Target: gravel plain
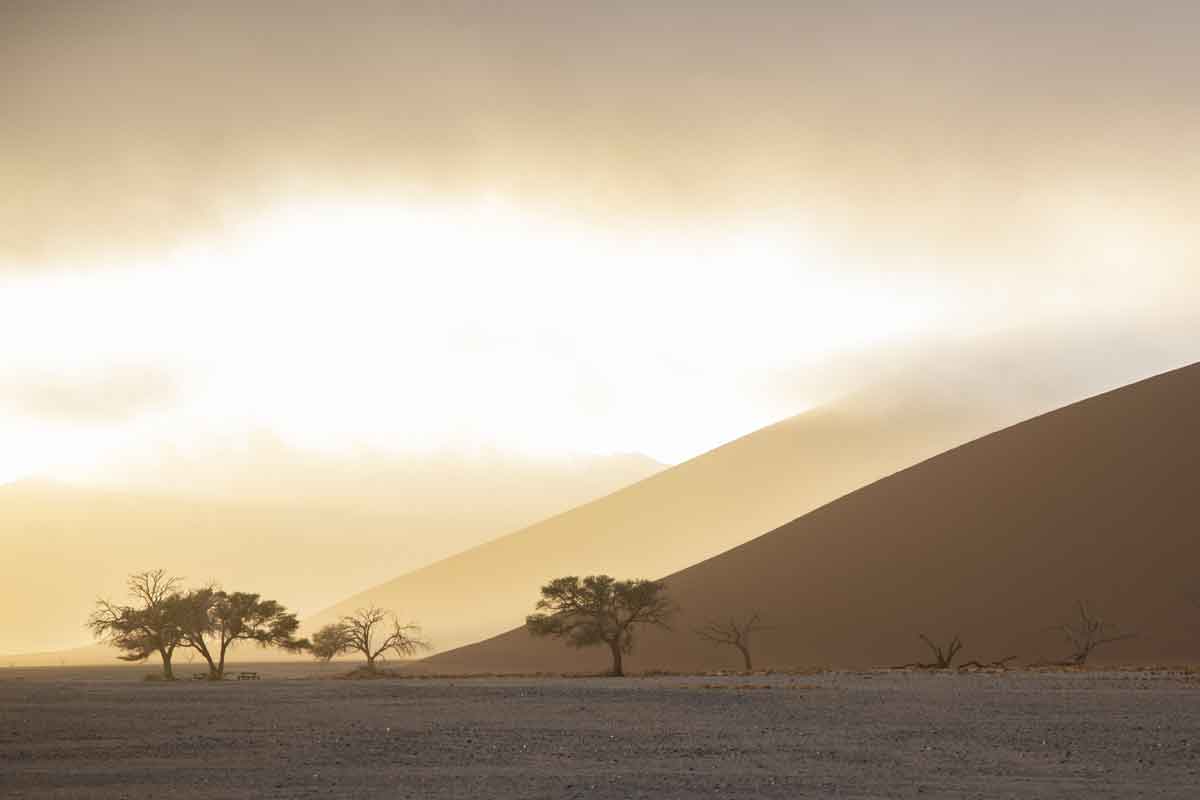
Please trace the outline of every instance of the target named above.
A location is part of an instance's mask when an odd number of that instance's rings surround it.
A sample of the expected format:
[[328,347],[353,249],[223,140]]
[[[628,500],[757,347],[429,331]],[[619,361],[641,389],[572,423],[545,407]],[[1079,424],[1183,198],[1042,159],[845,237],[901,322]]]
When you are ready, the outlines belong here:
[[600,678],[457,678],[350,680],[294,675],[276,665],[264,665],[262,681],[143,683],[131,671],[0,670],[0,796],[8,798],[441,798],[942,797],[993,798],[1200,797],[1200,682],[1195,675],[1166,672],[947,674],[895,671],[785,675]]

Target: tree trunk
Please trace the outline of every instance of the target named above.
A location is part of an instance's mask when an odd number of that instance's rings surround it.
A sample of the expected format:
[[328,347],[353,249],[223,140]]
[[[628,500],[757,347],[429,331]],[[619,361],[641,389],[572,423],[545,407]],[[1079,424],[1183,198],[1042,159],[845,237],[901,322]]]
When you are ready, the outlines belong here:
[[376,657],[368,654],[367,657],[367,663],[366,670],[370,673],[375,673],[376,669],[375,662]]
[[216,680],[220,678],[220,671],[210,652],[206,646],[193,646],[202,656],[207,664],[209,672],[208,678],[211,680]]
[[222,641],[220,645],[220,652],[219,661],[214,679],[223,680],[227,649],[233,640]]
[[163,675],[165,680],[174,680],[172,661],[172,651],[164,648],[159,650],[162,661],[162,665]]
[[621,645],[619,640],[614,640],[609,643],[612,654],[613,662],[611,673],[614,676],[624,676],[623,669]]
[[743,656],[744,660],[745,670],[747,672],[753,671],[751,656],[748,646],[738,645],[738,648]]

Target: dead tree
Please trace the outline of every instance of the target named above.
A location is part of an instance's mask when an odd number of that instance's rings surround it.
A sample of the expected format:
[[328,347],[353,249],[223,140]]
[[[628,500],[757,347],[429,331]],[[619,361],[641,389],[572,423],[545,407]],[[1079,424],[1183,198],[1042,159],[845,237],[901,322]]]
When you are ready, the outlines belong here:
[[376,670],[376,661],[389,652],[401,657],[411,657],[420,651],[430,649],[429,643],[420,638],[421,628],[415,624],[402,625],[393,614],[374,605],[343,617],[337,622],[326,626],[315,633],[310,649],[316,659],[328,661],[337,655],[352,652],[362,653],[366,660],[366,670],[373,674]]
[[957,670],[964,671],[973,669],[984,670],[990,669],[997,670],[1007,670],[1009,662],[1016,660],[1017,656],[1013,655],[989,663],[985,663],[974,660],[960,664]]
[[952,667],[954,658],[961,650],[963,646],[960,636],[956,634],[944,650],[922,633],[920,637],[935,655],[935,661],[928,667],[938,669],[948,669]]
[[743,657],[745,670],[749,672],[753,670],[750,648],[751,635],[768,628],[761,623],[760,613],[754,611],[749,617],[740,620],[732,617],[726,622],[710,621],[702,627],[694,630],[698,637],[717,646],[730,646],[736,648]]
[[917,662],[903,665],[897,668],[902,669],[914,668],[923,669],[950,669],[957,654],[962,650],[963,646],[960,636],[956,634],[946,648],[939,647],[924,634],[919,634],[919,638],[928,646],[935,656],[935,661],[928,663]]
[[1093,614],[1082,601],[1078,601],[1077,606],[1078,618],[1071,622],[1056,626],[1052,628],[1062,633],[1069,643],[1072,650],[1071,654],[1062,664],[1067,665],[1084,665],[1093,652],[1100,646],[1136,637],[1136,633],[1120,633],[1115,625],[1105,622]]

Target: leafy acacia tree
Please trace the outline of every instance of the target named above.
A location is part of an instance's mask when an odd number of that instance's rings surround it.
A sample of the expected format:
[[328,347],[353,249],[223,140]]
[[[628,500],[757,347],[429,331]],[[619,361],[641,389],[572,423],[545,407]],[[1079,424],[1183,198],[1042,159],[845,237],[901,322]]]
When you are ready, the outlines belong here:
[[731,617],[727,622],[710,621],[702,627],[695,630],[697,636],[718,646],[730,646],[736,648],[743,657],[745,670],[748,672],[753,670],[750,648],[751,635],[768,628],[762,624],[759,612],[754,612],[741,619]]
[[660,581],[638,580],[618,581],[606,574],[582,578],[571,576],[556,579],[541,588],[542,597],[535,608],[540,612],[526,617],[526,627],[533,635],[565,638],[569,646],[578,647],[607,644],[612,654],[612,675],[623,676],[622,656],[633,651],[635,626],[644,625],[666,627],[673,609],[666,595],[664,583]]
[[223,679],[227,652],[230,646],[239,641],[253,642],[262,647],[278,646],[288,650],[297,651],[309,648],[308,641],[294,638],[300,621],[279,602],[263,599],[256,593],[226,592],[210,586],[188,593],[180,599],[179,623],[182,630],[181,645],[195,649],[208,663],[210,680]]
[[428,649],[430,645],[420,638],[421,630],[416,624],[401,625],[393,614],[377,607],[372,606],[341,618],[338,622],[324,626],[313,635],[311,651],[317,659],[327,661],[340,654],[358,652],[366,658],[368,672],[376,671],[376,661],[390,651],[401,657],[411,657],[421,650]]
[[120,605],[104,599],[99,600],[87,624],[96,638],[111,643],[123,652],[117,658],[133,662],[144,661],[157,652],[161,658],[164,679],[173,680],[172,657],[181,642],[182,634],[178,621],[180,603],[179,586],[180,580],[159,569],[132,574],[127,581],[130,596],[135,602],[130,605]]

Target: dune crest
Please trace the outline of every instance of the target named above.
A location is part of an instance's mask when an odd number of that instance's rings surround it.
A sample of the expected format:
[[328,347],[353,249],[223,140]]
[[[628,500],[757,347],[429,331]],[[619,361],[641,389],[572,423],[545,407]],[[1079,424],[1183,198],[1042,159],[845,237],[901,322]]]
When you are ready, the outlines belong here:
[[504,631],[530,611],[539,587],[552,576],[601,572],[635,576],[666,574],[713,556],[853,490],[991,429],[988,416],[924,402],[890,405],[884,410],[856,399],[809,411],[755,432],[600,499],[357,594],[306,621],[308,631],[368,604],[396,610],[402,617],[420,622],[438,650],[450,649]]
[[[707,620],[758,610],[774,628],[757,636],[754,661],[761,667],[813,664],[845,666],[893,665],[929,659],[919,633],[944,642],[959,633],[965,645],[959,660],[991,661],[1016,654],[1023,661],[1064,657],[1066,646],[1050,627],[1070,620],[1076,601],[1087,601],[1106,619],[1137,636],[1096,651],[1096,663],[1175,663],[1200,661],[1199,537],[1200,505],[1200,365],[1193,365],[1080,402],[987,436],[878,481],[716,557],[665,578],[682,610],[671,633],[647,630],[626,668],[696,669],[737,668],[741,657],[731,648],[715,648],[692,633]],[[436,671],[597,671],[605,668],[606,653],[572,650],[517,630],[429,659],[425,666]]]

